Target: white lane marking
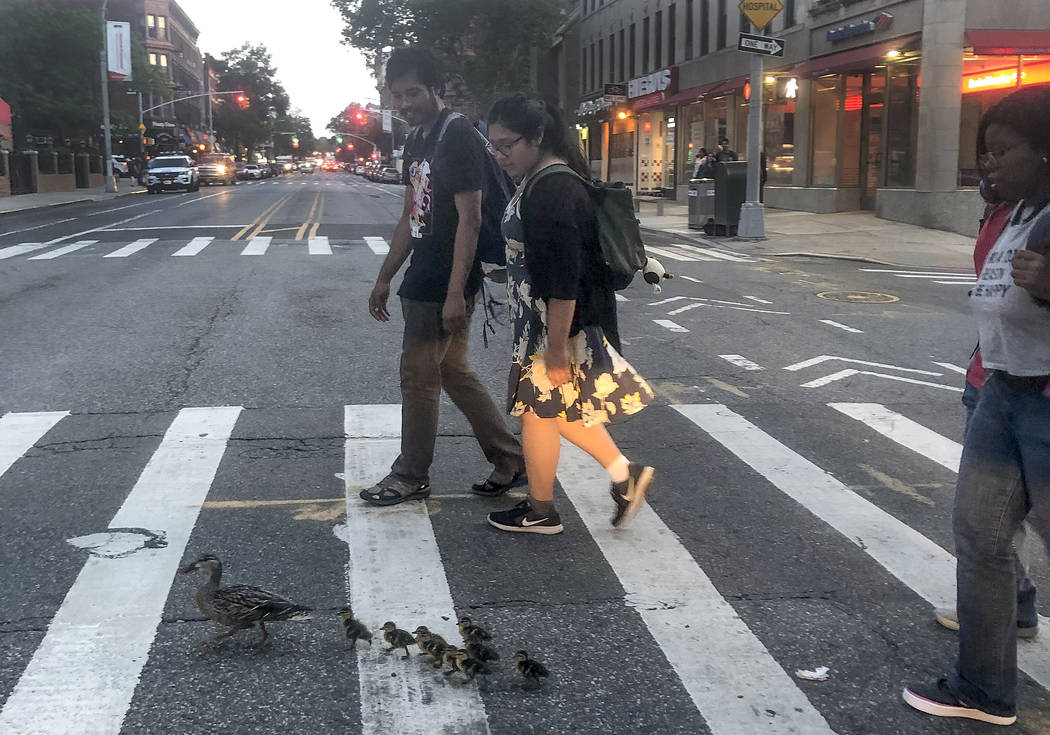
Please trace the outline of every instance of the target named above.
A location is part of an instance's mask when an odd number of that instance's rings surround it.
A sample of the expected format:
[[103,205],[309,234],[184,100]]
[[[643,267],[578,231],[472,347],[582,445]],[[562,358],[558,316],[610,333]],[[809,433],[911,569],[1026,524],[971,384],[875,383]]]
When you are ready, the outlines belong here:
[[953,285],[972,286],[976,284],[977,281],[972,280],[968,281],[934,281],[934,283],[942,285]]
[[6,259],[38,250],[47,246],[47,243],[20,243],[20,244],[6,247],[0,250],[0,260]]
[[863,423],[884,436],[954,472],[958,472],[962,449],[961,445],[880,404],[872,403],[828,403],[827,405],[845,415]]
[[671,320],[661,319],[656,319],[652,321],[658,325],[664,327],[672,332],[687,333],[691,331]]
[[964,389],[952,386],[894,375],[876,372],[851,369],[846,369],[803,384],[799,387],[816,388],[856,375],[863,375],[881,378],[894,381],[937,388],[954,392],[962,393]]
[[220,191],[220,192],[212,194],[205,196],[201,196],[176,205],[176,208],[199,202],[208,199],[222,195],[228,193],[228,191]]
[[707,304],[695,302],[670,311],[668,313],[669,317],[675,315],[694,309],[702,307],[707,306]]
[[906,585],[937,606],[955,606],[955,560],[952,555],[907,525],[853,492],[829,474],[722,404],[693,404],[672,406],[772,484],[862,549]]
[[673,302],[683,300],[685,300],[689,297],[683,296],[674,296],[655,302],[649,303],[648,306],[658,306]]
[[249,225],[188,225],[184,226],[161,226],[143,227],[121,228],[107,228],[100,231],[115,232],[130,232],[160,230],[186,230],[209,229],[234,229],[246,227]]
[[83,240],[56,249],[45,253],[28,258],[28,260],[44,260],[53,259],[61,256],[81,249],[97,243],[97,240]]
[[863,333],[862,330],[857,329],[840,323],[832,320],[828,320],[817,320],[823,323],[841,329],[848,332],[855,333]]
[[967,273],[932,271],[904,270],[886,269],[861,268],[860,271],[865,272],[874,272],[905,275],[912,275],[922,277],[934,276],[943,277],[947,276],[964,278],[972,276]]
[[668,247],[659,247],[648,245],[644,247],[647,253],[652,253],[667,258],[678,261],[687,262],[713,261],[717,259],[708,256],[689,253],[684,253],[673,250]]
[[172,254],[172,257],[190,257],[198,254],[214,240],[214,237],[195,237],[185,246]]
[[122,258],[127,257],[145,248],[157,240],[157,238],[143,238],[135,241],[113,252],[102,257],[107,258]]
[[755,259],[750,257],[727,253],[722,251],[711,248],[699,247],[695,249],[700,252],[722,260],[734,262],[755,262]]
[[127,498],[110,523],[110,528],[138,528],[162,530],[168,544],[161,548],[148,548],[121,558],[89,557],[49,625],[48,630],[0,713],[0,733],[84,733],[118,735],[156,633],[172,581],[241,409],[237,407],[183,408],[173,422]]
[[699,297],[687,297],[697,302],[668,312],[669,316],[703,306],[710,306],[715,308],[719,308],[744,311],[756,313],[761,313],[781,315],[789,315],[789,312],[775,311],[755,308],[733,302],[729,302],[703,298]]
[[942,373],[928,371],[916,369],[910,369],[887,364],[829,355],[821,355],[792,365],[786,366],[783,370],[794,371],[801,370],[827,361],[834,360],[854,364],[858,364],[870,367],[875,367],[931,376],[941,376]]
[[389,252],[389,245],[387,241],[381,237],[367,236],[363,238],[366,244],[372,251],[375,255],[384,255]]
[[963,275],[941,274],[895,274],[896,277],[909,279],[923,279],[930,280],[940,278],[950,278],[954,281],[964,281],[976,282],[976,277]]
[[756,297],[747,295],[742,298],[744,298],[760,303],[769,305],[774,303],[774,302]]
[[48,245],[53,245],[85,235],[100,231],[105,231],[114,226],[122,224],[146,217],[157,213],[163,211],[162,209],[155,209],[122,220],[68,235],[53,239],[43,244]]
[[69,415],[68,410],[59,412],[42,412],[8,413],[0,417],[0,477],[12,466],[12,464],[19,458],[63,418]]
[[264,255],[273,239],[269,236],[256,236],[250,240],[240,254],[245,256],[258,255]]
[[[562,487],[625,590],[627,605],[635,609],[673,668],[713,735],[740,735],[744,733],[829,735],[833,732],[818,711],[720,593],[680,541],[652,509],[644,506],[628,527],[615,530],[609,523],[608,477],[605,471],[581,450],[563,440],[558,474]],[[736,687],[739,681],[754,682],[754,686]]]
[[949,371],[964,375],[967,374],[967,369],[965,368],[951,363],[931,361],[934,365],[939,366]]
[[328,236],[318,236],[316,237],[310,237],[308,241],[308,255],[333,255]]
[[677,275],[676,277],[696,283],[702,284],[705,281],[686,275]]
[[[344,477],[347,489],[346,526],[335,530],[348,546],[347,585],[354,614],[374,629],[389,620],[410,631],[422,623],[452,642],[459,640],[456,612],[426,504],[417,500],[390,507],[369,507],[357,494],[384,476],[400,450],[401,406],[396,405],[349,405],[344,407],[345,445]],[[429,735],[436,732],[490,733],[487,716],[476,686],[460,686],[420,665],[414,647],[410,659],[402,660],[399,654],[385,654],[386,643],[378,634],[374,646],[357,645],[362,735]],[[398,582],[392,585],[389,573],[395,568]]]
[[146,201],[110,209],[105,209],[95,212],[90,213],[84,216],[95,216],[107,214],[132,208],[152,204],[152,201]]
[[621,302],[628,302],[631,300],[619,293],[615,294],[616,301]]
[[77,218],[68,218],[30,227],[24,228],[17,230],[0,233],[0,237],[4,237],[8,236],[41,229],[76,220]]
[[755,363],[740,355],[730,354],[725,355],[719,355],[719,357],[739,367],[743,367],[745,370],[754,371],[764,370],[765,368]]

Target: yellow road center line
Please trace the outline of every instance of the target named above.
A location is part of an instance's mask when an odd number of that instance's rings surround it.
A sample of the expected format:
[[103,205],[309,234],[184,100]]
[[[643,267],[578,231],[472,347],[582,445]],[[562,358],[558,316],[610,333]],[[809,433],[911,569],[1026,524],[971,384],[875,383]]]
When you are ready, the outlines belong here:
[[258,235],[266,226],[277,211],[291,198],[292,194],[290,193],[277,203],[271,211],[265,215],[265,218],[260,221],[255,229],[247,238],[250,239]]
[[315,195],[315,197],[310,212],[309,212],[305,222],[299,228],[295,238],[297,240],[302,240],[306,230],[310,223],[317,208],[320,198],[320,193]]
[[320,204],[317,212],[315,221],[307,238],[313,238],[317,236],[317,232],[323,217],[325,198],[323,192],[321,195]]
[[234,236],[230,239],[235,241],[240,239],[248,231],[254,227],[265,217],[272,214],[283,202],[289,198],[292,194],[288,194],[263,211],[259,216],[243,228]]

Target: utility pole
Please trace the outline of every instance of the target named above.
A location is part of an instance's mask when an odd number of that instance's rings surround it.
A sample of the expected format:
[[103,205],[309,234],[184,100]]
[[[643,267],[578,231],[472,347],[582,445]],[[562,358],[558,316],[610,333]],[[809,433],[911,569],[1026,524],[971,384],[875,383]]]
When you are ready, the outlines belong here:
[[761,154],[762,104],[764,85],[764,58],[757,54],[751,54],[749,116],[748,125],[747,176],[747,200],[742,205],[738,230],[738,236],[744,238],[764,238],[764,206],[760,199]]
[[100,53],[101,90],[103,114],[104,158],[105,192],[110,193],[117,193],[116,181],[113,172],[108,80],[108,29],[106,21],[106,13],[108,0],[102,0],[100,15],[103,38],[102,49]]

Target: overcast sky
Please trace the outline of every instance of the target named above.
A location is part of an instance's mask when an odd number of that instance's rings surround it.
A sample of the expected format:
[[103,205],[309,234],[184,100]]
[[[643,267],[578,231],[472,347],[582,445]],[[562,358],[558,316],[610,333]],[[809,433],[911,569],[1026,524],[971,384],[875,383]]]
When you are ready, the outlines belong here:
[[178,0],[179,4],[199,29],[198,45],[202,53],[210,53],[215,57],[246,42],[265,45],[270,51],[278,78],[290,96],[292,108],[299,108],[311,121],[315,136],[330,135],[325,129],[328,121],[352,102],[379,101],[375,83],[360,53],[341,43],[342,18],[327,0],[299,0],[295,3],[284,0]]

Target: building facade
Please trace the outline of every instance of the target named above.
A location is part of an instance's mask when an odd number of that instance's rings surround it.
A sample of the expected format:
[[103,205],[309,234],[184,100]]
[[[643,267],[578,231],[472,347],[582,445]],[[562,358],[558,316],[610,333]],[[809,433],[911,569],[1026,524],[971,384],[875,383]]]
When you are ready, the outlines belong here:
[[785,56],[766,59],[762,80],[749,79],[750,55],[736,50],[739,32],[755,32],[734,0],[583,0],[538,64],[537,88],[565,104],[596,177],[627,182],[639,192],[682,198],[701,150],[713,150],[724,137],[742,158],[746,155],[750,93],[763,94],[762,148],[767,162],[766,204],[773,207],[818,212],[870,209],[887,218],[969,233],[976,227],[976,129],[981,113],[1020,86],[1050,82],[1050,17],[1045,0],[784,0],[782,11],[762,33],[785,40]]
[[147,127],[146,135],[156,141],[157,150],[182,150],[209,143],[207,135],[206,98],[202,96],[179,102],[173,100],[205,93],[205,67],[197,42],[199,30],[175,0],[110,0],[108,15],[110,19],[131,22],[133,36],[139,38],[144,45],[148,63],[166,73],[171,85],[170,93],[161,95],[149,94],[143,96],[143,109],[158,108],[144,114],[144,123]]

